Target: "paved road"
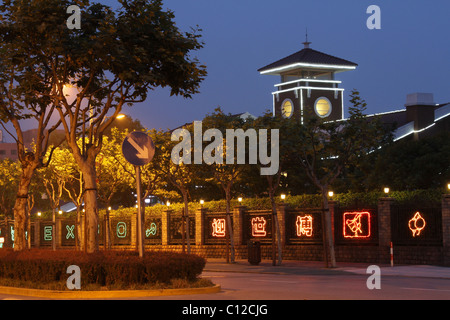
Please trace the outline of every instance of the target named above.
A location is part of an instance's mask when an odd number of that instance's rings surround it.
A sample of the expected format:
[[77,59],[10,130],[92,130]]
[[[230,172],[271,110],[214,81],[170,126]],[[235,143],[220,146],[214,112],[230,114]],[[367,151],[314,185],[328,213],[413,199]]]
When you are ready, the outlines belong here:
[[[368,264],[349,264],[341,265],[336,269],[326,269],[321,262],[295,262],[287,261],[281,266],[273,267],[269,261],[265,261],[258,266],[251,266],[245,261],[240,261],[235,264],[227,264],[219,260],[209,260],[202,277],[210,279],[215,283],[221,285],[221,292],[212,294],[149,297],[139,298],[143,300],[284,300],[327,300],[331,299],[350,300],[417,300],[450,300],[450,268],[427,266],[400,266],[392,268],[388,266],[381,266],[381,288],[370,290],[367,286],[367,281],[370,275],[366,273]],[[22,299],[23,297],[7,295],[0,295],[0,299]]]
[[270,262],[265,262],[258,266],[251,266],[247,263],[241,261],[234,265],[229,265],[218,262],[208,262],[202,277],[211,279],[215,283],[221,285],[222,291],[216,294],[166,297],[163,299],[202,300],[327,300],[331,299],[348,300],[450,300],[450,268],[423,266],[400,266],[392,268],[387,266],[381,266],[380,289],[368,289],[367,281],[371,274],[366,274],[368,264],[347,264],[336,269],[327,269],[319,262],[284,262],[282,266],[272,267]]

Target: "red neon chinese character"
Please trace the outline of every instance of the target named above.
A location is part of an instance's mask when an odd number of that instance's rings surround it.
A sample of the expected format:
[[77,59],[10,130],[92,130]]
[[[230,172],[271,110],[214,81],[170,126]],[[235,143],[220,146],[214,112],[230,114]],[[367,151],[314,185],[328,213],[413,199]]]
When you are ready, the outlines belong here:
[[264,217],[254,217],[256,218],[252,218],[251,222],[252,226],[252,236],[255,237],[265,237],[267,233],[265,229],[266,228],[266,224],[267,222]]
[[225,219],[215,219],[214,217],[212,224],[212,236],[215,237],[225,237],[226,233],[225,234],[226,230]]
[[311,237],[313,229],[312,224],[312,216],[308,215],[302,217],[301,216],[297,216],[296,224],[297,228],[297,232],[296,232],[298,237],[304,235],[307,237]]
[[366,238],[370,237],[370,212],[354,212],[350,213],[348,212],[344,213],[343,222],[343,234],[345,238]]

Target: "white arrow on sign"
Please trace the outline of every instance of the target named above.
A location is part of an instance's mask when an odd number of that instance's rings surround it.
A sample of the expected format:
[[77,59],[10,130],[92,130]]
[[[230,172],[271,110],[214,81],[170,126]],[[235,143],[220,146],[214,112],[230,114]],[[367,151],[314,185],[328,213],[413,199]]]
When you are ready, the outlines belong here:
[[145,145],[141,148],[137,142],[135,141],[130,137],[128,137],[128,142],[135,148],[137,152],[136,156],[140,159],[148,159],[148,149]]

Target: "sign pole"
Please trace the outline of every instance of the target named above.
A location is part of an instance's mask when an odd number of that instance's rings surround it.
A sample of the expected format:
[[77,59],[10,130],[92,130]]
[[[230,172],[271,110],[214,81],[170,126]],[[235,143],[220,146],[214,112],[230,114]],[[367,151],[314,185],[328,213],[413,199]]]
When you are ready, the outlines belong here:
[[142,201],[141,196],[142,198],[141,181],[141,175],[140,168],[139,166],[135,166],[136,171],[137,197],[138,206],[137,219],[137,242],[139,254],[139,258],[143,258],[144,254],[143,233],[143,229],[142,208]]
[[135,166],[136,175],[137,203],[138,204],[137,209],[138,209],[136,223],[137,235],[136,244],[138,248],[140,258],[143,258],[144,254],[144,219],[142,203],[141,175],[140,166],[148,164],[153,158],[155,151],[155,147],[151,138],[145,132],[132,132],[126,136],[122,144],[122,153],[127,161]]

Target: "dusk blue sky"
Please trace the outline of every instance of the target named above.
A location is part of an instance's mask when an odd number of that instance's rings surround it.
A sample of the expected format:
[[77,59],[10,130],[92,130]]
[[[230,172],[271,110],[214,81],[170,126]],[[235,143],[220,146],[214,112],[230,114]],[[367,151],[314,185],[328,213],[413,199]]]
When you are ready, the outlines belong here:
[[[203,29],[204,48],[194,54],[208,67],[208,76],[201,86],[201,92],[189,100],[177,97],[170,97],[167,90],[157,90],[149,95],[149,101],[124,110],[130,115],[139,118],[144,125],[150,128],[172,128],[190,121],[199,120],[219,106],[227,113],[249,112],[257,116],[262,114],[267,109],[272,110],[272,91],[280,79],[276,76],[260,75],[257,69],[302,49],[307,27],[312,48],[359,64],[356,70],[338,74],[336,78],[342,81],[341,87],[345,88],[345,103],[347,107],[351,89],[356,88],[368,104],[367,112],[372,113],[403,109],[407,93],[422,92],[433,93],[436,103],[450,102],[450,0],[412,0],[408,1],[318,0],[311,1],[295,0],[233,0],[223,1],[201,0],[165,0],[165,6],[174,12],[177,25],[184,31],[196,25]],[[372,3],[381,8],[381,30],[369,30],[365,24],[370,15],[365,12]]]
[[[175,12],[175,22],[182,31],[188,31],[197,25],[202,29],[204,48],[193,53],[207,68],[208,76],[201,85],[200,92],[191,99],[170,96],[168,89],[157,89],[149,94],[147,101],[124,109],[124,113],[139,119],[146,128],[169,129],[194,120],[199,120],[219,106],[227,113],[249,112],[257,117],[267,110],[272,110],[272,94],[274,85],[280,81],[279,77],[259,74],[258,69],[302,49],[307,27],[312,48],[359,64],[356,70],[337,74],[336,79],[342,81],[341,87],[345,88],[344,101],[347,110],[350,90],[356,88],[368,104],[367,113],[374,113],[402,109],[406,101],[406,94],[417,92],[433,93],[436,104],[450,102],[450,1],[446,0],[400,0],[308,0],[238,0],[166,0],[163,6]],[[365,12],[372,3],[381,7],[381,30],[369,30],[365,25],[370,15]],[[99,2],[117,7],[118,0],[100,0]]]

